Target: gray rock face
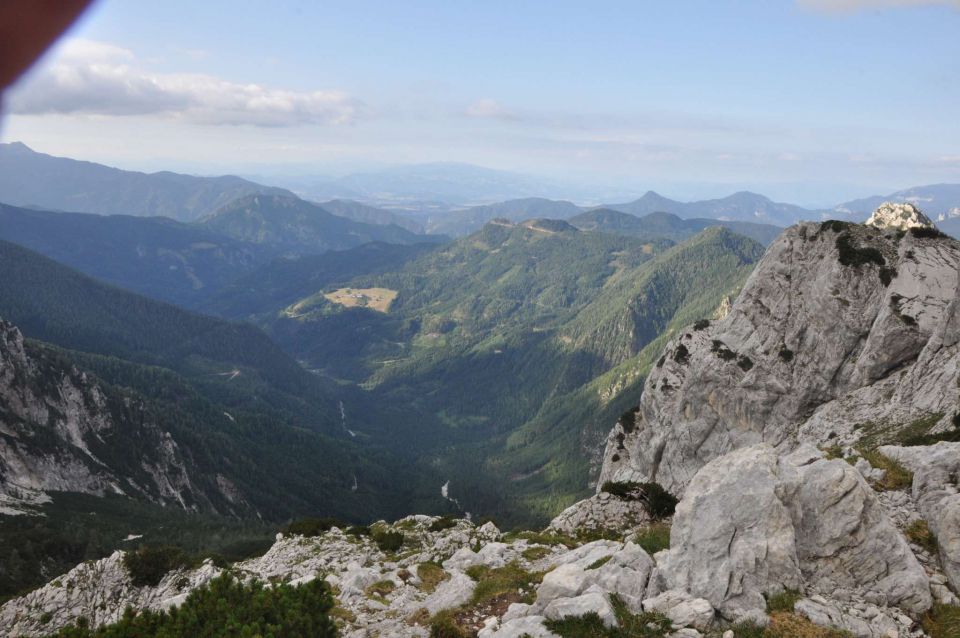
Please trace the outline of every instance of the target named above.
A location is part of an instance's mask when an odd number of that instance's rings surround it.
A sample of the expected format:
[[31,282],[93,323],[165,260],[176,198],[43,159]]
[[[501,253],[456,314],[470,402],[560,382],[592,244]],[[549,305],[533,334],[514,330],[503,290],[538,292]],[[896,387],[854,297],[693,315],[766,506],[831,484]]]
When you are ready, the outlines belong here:
[[702,465],[732,450],[764,442],[786,452],[805,440],[819,445],[852,444],[877,429],[893,432],[916,419],[938,413],[945,415],[935,429],[943,429],[957,408],[960,329],[960,243],[947,238],[932,238],[866,226],[835,223],[803,223],[786,230],[768,249],[726,317],[707,326],[690,327],[671,341],[646,380],[635,425],[617,424],[608,437],[599,484],[608,481],[657,481],[679,497]]
[[864,224],[883,229],[889,228],[906,231],[912,228],[934,228],[933,222],[914,205],[909,203],[885,202],[879,206]]
[[563,533],[573,535],[582,530],[603,529],[624,530],[649,522],[650,518],[640,501],[617,498],[608,493],[601,492],[590,498],[581,500],[567,508],[551,521],[548,528]]
[[[192,477],[189,464],[171,435],[159,428],[136,400],[106,392],[93,380],[78,370],[64,367],[40,351],[27,351],[21,332],[11,324],[0,320],[0,514],[14,514],[24,511],[24,507],[45,501],[47,491],[70,491],[98,495],[121,494],[185,508],[212,507],[203,489],[198,488]],[[137,449],[152,451],[121,466],[109,464],[101,459],[118,456],[110,452],[137,441]]]
[[932,603],[925,572],[859,472],[841,460],[824,460],[816,449],[807,446],[790,455],[779,457],[770,445],[761,444],[727,454],[703,467],[691,482],[675,513],[670,549],[657,555],[658,566],[668,586],[708,600],[728,619],[740,618],[752,610],[762,611],[766,604],[763,596],[786,588],[815,590],[831,596],[855,596],[881,604],[895,605],[913,612],[925,611]]
[[960,590],[960,495],[957,482],[960,475],[960,442],[941,442],[931,446],[902,447],[896,446],[882,446],[880,452],[902,464],[914,473],[912,488],[913,496],[921,514],[936,537],[943,570],[955,590]]
[[657,611],[665,614],[676,627],[690,627],[702,629],[708,628],[714,621],[715,616],[714,609],[708,600],[701,598],[695,598],[685,591],[681,590],[668,590],[655,597],[643,600],[643,608],[648,611]]

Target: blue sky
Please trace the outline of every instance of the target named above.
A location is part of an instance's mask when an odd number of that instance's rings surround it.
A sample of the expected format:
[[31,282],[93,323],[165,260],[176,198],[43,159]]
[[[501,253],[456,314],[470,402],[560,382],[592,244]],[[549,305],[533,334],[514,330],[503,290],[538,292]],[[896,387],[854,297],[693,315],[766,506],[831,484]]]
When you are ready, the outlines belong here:
[[164,168],[204,173],[336,174],[395,164],[454,160],[574,181],[693,198],[748,188],[790,201],[817,205],[918,184],[960,181],[960,0],[807,0],[775,2],[460,2],[310,2],[101,0],[46,59],[8,95],[3,140],[22,140],[39,150],[146,170]]

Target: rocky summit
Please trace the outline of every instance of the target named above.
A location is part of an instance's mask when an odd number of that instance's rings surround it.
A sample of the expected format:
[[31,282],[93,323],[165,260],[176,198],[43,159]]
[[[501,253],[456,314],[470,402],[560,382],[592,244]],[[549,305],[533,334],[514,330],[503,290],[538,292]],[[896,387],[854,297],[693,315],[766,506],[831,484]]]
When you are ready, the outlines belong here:
[[907,231],[912,228],[934,228],[933,222],[913,204],[905,203],[886,202],[877,208],[866,222],[866,225],[882,229],[888,228]]
[[957,605],[960,582],[960,390],[960,244],[936,231],[916,209],[884,204],[865,225],[830,221],[795,225],[775,240],[728,310],[676,332],[646,378],[638,407],[623,414],[607,438],[596,494],[565,509],[545,530],[504,533],[492,523],[417,515],[365,527],[327,526],[307,534],[281,533],[266,554],[227,566],[211,562],[175,567],[152,585],[136,581],[124,552],[84,564],[0,608],[0,625],[12,636],[45,636],[82,618],[95,627],[118,620],[126,608],[168,610],[224,573],[238,580],[299,585],[323,578],[336,597],[332,613],[343,636],[478,636],[482,638],[561,637],[578,635],[689,638],[794,637],[913,638],[956,635],[938,619]]

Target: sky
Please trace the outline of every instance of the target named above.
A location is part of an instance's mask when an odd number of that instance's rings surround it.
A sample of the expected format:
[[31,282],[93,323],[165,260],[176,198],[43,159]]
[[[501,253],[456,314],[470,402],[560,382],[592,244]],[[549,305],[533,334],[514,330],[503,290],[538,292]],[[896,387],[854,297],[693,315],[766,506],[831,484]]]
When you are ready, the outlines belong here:
[[22,141],[39,151],[139,170],[174,170],[201,174],[312,175],[334,176],[395,165],[432,162],[462,162],[584,184],[660,192],[680,199],[723,195],[746,188],[786,201],[818,206],[921,184],[960,181],[960,0],[565,1],[348,1],[100,0],[42,61],[7,94],[0,141]]

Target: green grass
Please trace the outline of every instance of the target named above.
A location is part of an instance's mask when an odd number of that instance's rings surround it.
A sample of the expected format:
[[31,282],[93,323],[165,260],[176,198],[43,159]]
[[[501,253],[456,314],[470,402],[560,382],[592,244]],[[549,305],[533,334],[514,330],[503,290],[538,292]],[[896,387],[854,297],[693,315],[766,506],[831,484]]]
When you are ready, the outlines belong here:
[[382,580],[368,586],[365,590],[366,597],[385,597],[394,591],[396,587],[395,583],[390,580]]
[[417,575],[421,581],[421,589],[425,592],[429,593],[434,591],[438,587],[440,583],[450,578],[450,576],[439,564],[431,562],[425,562],[417,566]]
[[465,572],[477,583],[469,605],[476,606],[485,603],[500,595],[508,593],[516,593],[521,589],[525,591],[520,602],[532,602],[535,586],[541,582],[543,574],[528,572],[515,562],[513,562],[500,568],[491,568],[484,565],[470,566]]
[[631,613],[622,599],[614,593],[609,599],[617,620],[618,626],[609,629],[595,612],[576,617],[570,617],[558,620],[546,620],[543,625],[563,638],[661,638],[668,635],[672,630],[671,622],[663,615],[657,612],[642,612],[638,614]]
[[926,521],[919,519],[910,524],[905,530],[905,534],[910,541],[922,547],[933,556],[937,556],[939,551],[937,539],[930,529]]
[[884,477],[875,483],[875,487],[883,491],[890,491],[908,489],[912,484],[913,474],[901,464],[875,450],[869,451],[861,451],[861,455],[874,467],[885,471]]
[[643,548],[648,554],[652,555],[664,549],[669,549],[670,545],[670,525],[662,522],[656,522],[644,528],[637,533],[635,537],[635,542]]
[[767,598],[767,613],[780,612],[794,612],[794,607],[796,602],[803,598],[803,594],[797,590],[786,589],[783,591],[772,595]]
[[922,618],[922,626],[925,632],[929,634],[931,638],[957,638],[960,634],[960,606],[935,604],[931,610]]
[[533,546],[522,551],[522,557],[528,560],[533,561],[538,560],[550,554],[551,552],[550,548],[542,546]]
[[598,569],[604,565],[611,560],[612,556],[613,555],[609,555],[596,560],[586,567],[586,570],[593,570]]

